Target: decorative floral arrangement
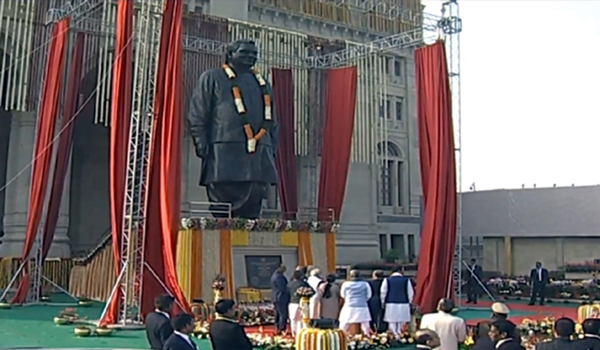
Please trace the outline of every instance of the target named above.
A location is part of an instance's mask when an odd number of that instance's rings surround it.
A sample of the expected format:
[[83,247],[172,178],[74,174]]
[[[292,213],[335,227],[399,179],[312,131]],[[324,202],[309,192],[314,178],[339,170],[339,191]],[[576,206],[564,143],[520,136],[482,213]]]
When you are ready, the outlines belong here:
[[209,332],[210,326],[209,322],[205,321],[199,321],[195,322],[195,327],[193,331],[193,335],[200,339],[208,339],[209,337]]
[[[551,280],[546,290],[546,296],[549,302],[553,302],[553,299],[571,300],[574,299],[586,303],[591,300],[600,298],[600,290],[597,279],[590,279],[578,281],[572,280]],[[508,299],[513,298],[518,299],[529,296],[531,292],[531,287],[526,277],[518,277],[513,279],[503,278],[493,278],[487,281],[486,285],[492,294]]]
[[58,313],[60,314],[57,316],[59,317],[67,320],[70,322],[74,322],[78,320],[78,316],[77,311],[75,308],[67,308]]
[[218,230],[222,229],[239,230],[270,232],[292,232],[305,231],[315,233],[322,233],[337,232],[339,226],[338,222],[315,221],[296,221],[272,219],[264,219],[252,220],[235,218],[231,219],[227,218],[201,218],[197,219],[189,218],[183,218],[181,221],[182,227],[187,229],[198,228],[205,230]]
[[311,298],[315,293],[315,291],[310,287],[301,287],[297,289],[295,293],[296,295],[302,298]]
[[[387,333],[376,334],[369,336],[360,335],[350,336],[348,340],[348,350],[379,350],[391,348],[399,348],[413,346],[414,340],[409,333],[405,332],[401,336],[397,336]],[[255,348],[274,350],[296,350],[294,337],[276,336],[260,333],[254,333],[247,336]],[[470,335],[467,340],[460,346],[460,350],[467,350],[471,349],[474,343],[473,339]]]
[[259,326],[273,324],[275,323],[275,308],[273,303],[264,301],[259,302],[240,302],[237,306],[239,321],[242,326]]
[[223,291],[225,288],[225,284],[226,280],[225,277],[219,274],[213,280],[212,285],[212,289],[216,291]]
[[252,344],[254,348],[266,349],[271,350],[291,350],[295,349],[295,340],[293,337],[277,336],[272,336],[260,333],[255,333],[247,335]]

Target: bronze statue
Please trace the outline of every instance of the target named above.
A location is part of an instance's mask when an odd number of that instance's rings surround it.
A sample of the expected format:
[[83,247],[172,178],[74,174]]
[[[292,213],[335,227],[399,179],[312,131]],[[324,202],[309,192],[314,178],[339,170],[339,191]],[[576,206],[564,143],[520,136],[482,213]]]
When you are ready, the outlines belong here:
[[[255,43],[250,40],[239,40],[230,44],[227,49],[225,64],[220,68],[207,71],[200,76],[191,100],[188,116],[190,131],[196,150],[196,155],[202,159],[200,185],[206,187],[208,198],[211,203],[231,203],[232,217],[254,219],[260,216],[262,202],[266,197],[268,187],[277,183],[275,159],[278,129],[275,119],[270,86],[254,67],[258,53]],[[216,204],[209,207],[214,217],[227,217],[226,209]]]

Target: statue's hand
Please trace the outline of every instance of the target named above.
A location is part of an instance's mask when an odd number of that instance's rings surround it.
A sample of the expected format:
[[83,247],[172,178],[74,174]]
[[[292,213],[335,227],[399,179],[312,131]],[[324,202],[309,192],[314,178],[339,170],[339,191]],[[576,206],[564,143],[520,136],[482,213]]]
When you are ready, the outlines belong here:
[[203,159],[207,154],[207,147],[203,145],[198,144],[197,146],[196,144],[196,154],[198,157]]
[[257,141],[256,139],[250,139],[248,140],[247,141],[247,149],[248,153],[253,153],[256,151],[256,147]]

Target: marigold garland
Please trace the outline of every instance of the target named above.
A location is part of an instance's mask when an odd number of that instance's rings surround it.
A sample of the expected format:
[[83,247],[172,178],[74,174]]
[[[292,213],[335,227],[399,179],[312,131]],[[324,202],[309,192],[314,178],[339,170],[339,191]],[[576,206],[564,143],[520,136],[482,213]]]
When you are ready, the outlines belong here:
[[[257,70],[253,70],[254,75],[260,85],[264,102],[264,119],[259,132],[255,135],[249,120],[246,115],[247,111],[244,104],[240,89],[237,83],[237,77],[233,69],[224,63],[223,68],[228,78],[232,83],[232,92],[236,108],[241,117],[245,133],[249,141],[254,139],[257,143],[261,138],[265,136],[272,122],[272,101],[268,89],[267,83]],[[249,150],[249,152],[254,152]]]

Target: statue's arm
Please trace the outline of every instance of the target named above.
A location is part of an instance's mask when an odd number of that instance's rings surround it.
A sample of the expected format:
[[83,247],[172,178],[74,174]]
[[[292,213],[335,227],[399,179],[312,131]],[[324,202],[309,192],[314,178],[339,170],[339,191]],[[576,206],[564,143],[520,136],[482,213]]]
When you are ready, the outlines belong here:
[[203,158],[207,155],[209,138],[208,137],[211,123],[213,108],[213,98],[215,91],[215,81],[211,75],[204,73],[200,77],[197,83],[191,99],[187,118],[189,125],[189,130],[195,146],[197,156]]

